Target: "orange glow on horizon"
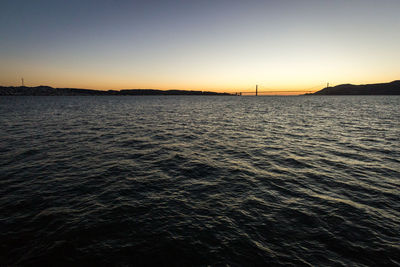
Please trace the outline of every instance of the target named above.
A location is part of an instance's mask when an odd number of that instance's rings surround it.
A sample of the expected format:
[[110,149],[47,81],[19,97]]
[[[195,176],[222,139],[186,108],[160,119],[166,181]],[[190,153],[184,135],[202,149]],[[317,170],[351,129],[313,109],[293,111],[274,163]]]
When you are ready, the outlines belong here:
[[[40,86],[49,86],[55,88],[74,88],[81,89],[102,90],[104,91],[111,90],[140,89],[170,90],[204,91],[223,93],[242,93],[243,96],[248,95],[255,95],[255,86],[233,86],[229,88],[223,86],[219,87],[213,86],[187,86],[181,85],[177,86],[171,85],[172,86],[166,85],[153,86],[144,84],[134,85],[130,85],[123,83],[118,84],[104,83],[97,85],[89,83],[74,83],[76,82],[57,83],[47,82],[33,83],[24,77],[25,79],[25,86],[31,87]],[[322,85],[317,88],[299,89],[294,88],[288,91],[287,86],[283,88],[277,87],[275,90],[268,87],[259,86],[258,95],[296,95],[308,93],[312,93],[324,88]],[[20,86],[21,84],[2,83],[0,86]]]

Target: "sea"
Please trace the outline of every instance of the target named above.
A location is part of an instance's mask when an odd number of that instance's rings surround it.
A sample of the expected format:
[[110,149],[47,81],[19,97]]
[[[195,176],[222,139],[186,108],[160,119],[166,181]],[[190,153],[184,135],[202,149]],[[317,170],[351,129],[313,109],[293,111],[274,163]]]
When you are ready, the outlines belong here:
[[97,96],[0,96],[0,266],[400,266],[400,96]]

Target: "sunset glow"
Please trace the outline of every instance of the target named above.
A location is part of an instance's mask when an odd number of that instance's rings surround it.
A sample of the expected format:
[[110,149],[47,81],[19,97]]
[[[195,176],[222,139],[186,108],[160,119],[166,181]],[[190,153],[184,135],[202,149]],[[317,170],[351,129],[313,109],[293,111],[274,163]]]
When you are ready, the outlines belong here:
[[381,1],[362,0],[350,1],[224,1],[73,1],[6,1],[2,3],[0,34],[0,86],[21,85],[21,76],[28,86],[47,85],[55,87],[68,87],[102,89],[146,88],[202,90],[233,92],[251,92],[257,83],[262,91],[317,91],[327,84],[388,82],[400,78],[400,53],[398,49],[400,21],[400,1],[389,0]]

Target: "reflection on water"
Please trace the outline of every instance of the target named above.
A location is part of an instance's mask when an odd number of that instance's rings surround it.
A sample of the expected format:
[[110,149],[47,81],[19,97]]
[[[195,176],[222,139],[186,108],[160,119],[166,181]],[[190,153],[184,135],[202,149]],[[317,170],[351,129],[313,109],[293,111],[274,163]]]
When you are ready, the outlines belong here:
[[168,97],[151,96],[143,97],[0,97],[0,264],[11,265],[75,264],[134,265],[284,265],[395,265],[400,263],[400,137],[399,97],[392,96],[302,97],[206,97],[186,96]]

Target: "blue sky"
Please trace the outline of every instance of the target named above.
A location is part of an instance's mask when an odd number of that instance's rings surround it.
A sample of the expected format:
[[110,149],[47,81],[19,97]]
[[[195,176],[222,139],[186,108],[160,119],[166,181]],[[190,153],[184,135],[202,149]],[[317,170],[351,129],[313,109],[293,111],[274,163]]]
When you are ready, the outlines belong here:
[[59,87],[80,87],[100,89],[139,88],[167,88],[228,91],[245,90],[257,84],[272,90],[303,90],[328,82],[332,84],[382,82],[400,79],[400,53],[398,47],[400,40],[400,1],[389,0],[375,1],[367,0],[305,1],[228,1],[224,0],[206,1],[73,1],[42,1],[5,0],[0,3],[0,85],[17,85],[23,75],[27,85],[33,86],[43,84]]

